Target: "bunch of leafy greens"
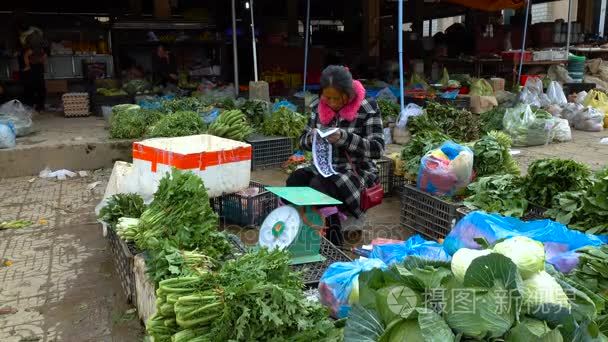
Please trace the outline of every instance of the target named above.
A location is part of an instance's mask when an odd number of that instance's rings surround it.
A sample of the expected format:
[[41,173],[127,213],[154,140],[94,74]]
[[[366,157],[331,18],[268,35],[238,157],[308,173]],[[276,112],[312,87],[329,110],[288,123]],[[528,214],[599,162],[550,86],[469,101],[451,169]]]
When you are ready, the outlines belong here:
[[376,101],[383,119],[391,118],[395,118],[395,119],[399,116],[400,112],[400,105],[392,101],[385,99],[379,99]]
[[598,295],[593,297],[599,315],[608,314],[608,245],[601,246],[588,246],[577,250],[579,261],[577,267],[566,276],[571,281],[579,288],[587,289],[586,293]]
[[490,110],[480,114],[480,122],[481,126],[480,129],[482,133],[487,133],[491,131],[499,131],[503,129],[503,120],[506,108],[501,106],[497,106]]
[[318,304],[308,301],[304,296],[301,281],[298,274],[291,271],[289,265],[291,259],[288,253],[279,250],[269,251],[263,248],[226,263],[218,272],[209,272],[196,276],[182,277],[161,281],[157,293],[157,312],[147,323],[147,332],[157,341],[178,341],[185,336],[194,341],[341,341],[340,332],[328,318],[327,310]]
[[608,167],[597,172],[592,179],[592,184],[583,190],[572,191],[568,191],[557,194],[553,199],[552,208],[547,211],[547,215],[562,223],[590,234],[604,234],[608,233]]
[[523,179],[517,176],[509,174],[503,175],[496,175],[479,178],[473,183],[468,186],[468,190],[474,193],[463,202],[468,207],[472,209],[480,209],[490,213],[495,212],[508,216],[522,217],[526,213],[528,206],[523,185]]
[[190,251],[197,250],[212,258],[217,259],[230,252],[230,247],[224,235],[217,231],[218,222],[218,216],[212,209],[204,184],[200,177],[191,172],[183,172],[175,169],[162,178],[154,195],[154,199],[140,217],[138,236],[134,239],[139,249],[149,251],[164,248],[164,241],[168,240],[177,248]]
[[552,205],[554,197],[563,192],[583,190],[589,185],[591,172],[588,166],[571,160],[553,158],[536,160],[529,166],[526,181],[527,199],[531,202],[546,208]]
[[262,100],[257,100],[254,99],[246,101],[241,105],[239,109],[243,112],[254,127],[259,129],[262,125],[266,117],[267,113],[269,113],[270,107],[270,103]]
[[175,277],[186,276],[191,276],[202,275],[212,270],[217,266],[217,262],[213,259],[197,251],[184,251],[176,247],[174,243],[168,240],[163,240],[161,248],[156,249],[150,253],[149,257],[146,261],[147,272],[151,280],[156,284],[163,280]]
[[124,84],[122,88],[130,95],[142,94],[148,92],[152,88],[149,82],[145,80],[139,79],[134,79],[136,80],[131,80]]
[[478,177],[504,173],[509,174],[519,175],[520,169],[517,163],[510,154],[511,138],[503,132],[491,131],[475,143],[473,148],[474,154],[474,168]]
[[177,137],[201,134],[205,131],[205,125],[201,117],[196,112],[188,111],[179,111],[167,115],[158,121],[155,125],[150,127],[147,136],[150,137]]
[[430,151],[438,147],[447,140],[452,140],[449,136],[436,130],[429,130],[427,131],[422,131],[414,135],[411,139],[403,148],[401,154],[401,158],[404,162],[403,165],[405,173],[413,177],[417,175],[420,167],[420,163],[423,156]]
[[208,111],[210,108],[207,104],[195,97],[183,97],[170,100],[163,100],[161,103],[161,111],[167,114],[184,111],[196,112],[196,113]]
[[280,136],[292,138],[294,140],[298,138],[303,132],[307,123],[307,118],[301,114],[293,111],[284,106],[283,106],[274,112],[263,122],[262,129],[262,133],[267,136]]
[[143,137],[147,128],[155,123],[162,118],[163,115],[159,112],[151,110],[145,110],[136,105],[126,104],[124,105],[117,105],[112,108],[112,114],[110,118],[110,137],[116,139],[134,139]]
[[100,210],[98,217],[101,220],[107,223],[112,228],[116,226],[118,219],[122,217],[135,218],[139,218],[145,209],[144,201],[140,195],[133,193],[124,194],[120,193],[111,196],[107,201],[106,205]]
[[425,114],[412,118],[408,122],[408,128],[411,134],[415,134],[426,131],[433,130],[438,130],[450,136],[459,141],[465,142],[476,141],[479,137],[479,119],[469,111],[464,109],[458,109],[450,105],[433,102],[428,102],[425,109]]

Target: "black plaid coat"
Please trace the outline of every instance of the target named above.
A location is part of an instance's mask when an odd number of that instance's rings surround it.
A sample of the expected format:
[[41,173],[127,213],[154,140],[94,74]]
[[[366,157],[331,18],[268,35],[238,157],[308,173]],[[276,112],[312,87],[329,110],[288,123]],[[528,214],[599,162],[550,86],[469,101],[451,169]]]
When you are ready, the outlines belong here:
[[[300,138],[300,146],[309,151],[313,148],[309,142],[309,136],[312,128],[333,127],[338,127],[342,129],[342,137],[333,147],[332,157],[334,170],[339,174],[328,177],[337,185],[340,196],[339,200],[343,202],[346,209],[358,219],[362,213],[360,206],[361,193],[364,188],[377,184],[379,180],[378,171],[374,160],[379,159],[383,156],[385,147],[382,121],[379,109],[374,101],[363,100],[356,119],[351,122],[341,119],[334,119],[329,125],[323,126],[318,119],[318,99],[311,104],[312,109],[307,128]],[[350,155],[352,161],[357,170],[354,172],[345,153]],[[313,164],[310,168],[313,173],[319,174]]]

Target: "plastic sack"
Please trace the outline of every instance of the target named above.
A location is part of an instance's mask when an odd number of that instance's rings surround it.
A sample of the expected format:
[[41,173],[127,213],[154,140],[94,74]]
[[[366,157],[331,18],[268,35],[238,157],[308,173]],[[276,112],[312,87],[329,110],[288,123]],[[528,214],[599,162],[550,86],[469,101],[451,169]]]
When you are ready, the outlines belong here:
[[469,95],[489,96],[493,96],[494,95],[494,91],[492,86],[487,80],[483,79],[475,79],[471,82]]
[[295,112],[296,110],[297,112],[297,106],[294,104],[286,100],[282,100],[273,104],[272,111],[273,113],[279,110],[280,108],[285,107],[290,110]]
[[562,87],[558,82],[554,81],[552,81],[549,85],[547,89],[547,93],[546,94],[550,103],[550,104],[557,105],[564,105],[567,103],[567,99],[565,95]]
[[554,124],[554,118],[548,112],[540,110],[535,114],[529,105],[521,105],[506,110],[503,120],[504,131],[513,139],[513,146],[534,146],[547,144],[551,142],[552,138],[552,131]]
[[524,87],[537,94],[539,94],[543,93],[543,85],[542,80],[538,77],[529,77],[527,79]]
[[560,65],[551,65],[547,71],[547,75],[551,80],[556,81],[563,83],[571,83],[574,81],[573,80],[569,75],[568,71],[564,66]]
[[520,93],[518,99],[518,101],[524,104],[531,106],[538,107],[542,107],[539,95],[527,88],[524,88]]
[[480,249],[481,247],[475,242],[475,238],[483,238],[491,244],[500,239],[504,239],[516,236],[525,236],[543,243],[545,248],[547,260],[562,272],[567,272],[565,266],[571,267],[570,263],[562,263],[563,258],[570,258],[569,252],[585,246],[600,246],[603,242],[599,237],[568,229],[565,225],[548,219],[525,222],[513,217],[506,217],[496,214],[490,214],[480,211],[474,211],[460,220],[444,240],[443,247],[451,255],[461,248]]
[[401,112],[398,120],[396,124],[396,127],[403,129],[407,127],[407,124],[409,117],[414,117],[419,116],[424,114],[423,108],[413,103],[409,103]]
[[204,123],[209,124],[213,123],[216,120],[220,113],[220,109],[216,108],[213,108],[213,109],[207,112],[198,113],[200,114],[198,115],[202,118]]
[[17,137],[23,136],[31,133],[32,123],[31,117],[33,112],[33,109],[24,105],[18,100],[12,100],[5,103],[0,106],[0,120],[7,121],[11,121],[13,124],[15,132]]
[[434,195],[452,195],[467,187],[472,179],[473,169],[473,159],[474,155],[470,148],[463,146],[451,141],[447,141],[441,145],[438,149],[429,151],[422,159],[418,174],[417,185],[421,190]]
[[585,110],[584,106],[578,103],[568,103],[562,108],[561,117],[564,119],[568,120],[570,126],[574,126],[574,120],[579,114],[581,112]]
[[572,140],[572,136],[569,122],[565,119],[557,118],[555,120],[555,124],[553,128],[553,131],[554,141],[561,142],[567,142]]
[[599,132],[603,130],[604,119],[605,117],[604,113],[597,109],[592,107],[588,107],[583,110],[576,115],[573,120],[573,125],[575,129],[584,131],[593,132]]
[[588,94],[586,91],[580,91],[576,96],[575,102],[582,105],[584,102]]
[[383,99],[388,100],[392,102],[397,103],[398,99],[397,98],[390,89],[391,88],[385,87],[379,91],[375,97],[376,100],[381,99]]
[[12,148],[16,146],[16,131],[14,126],[11,121],[0,121],[0,149],[8,148]]
[[369,257],[382,260],[385,264],[390,265],[396,263],[401,263],[406,257],[415,256],[427,260],[448,262],[451,260],[451,256],[444,250],[443,246],[435,241],[427,241],[419,235],[414,235],[404,242],[383,244],[374,245]]
[[384,128],[383,131],[384,140],[385,144],[392,144],[392,129],[390,128]]
[[351,262],[337,262],[330,265],[324,273],[319,282],[319,288],[320,302],[329,308],[333,317],[340,318],[348,317],[351,305],[358,302],[358,298],[351,297],[351,292],[356,291],[358,297],[358,274],[378,268],[383,270],[387,268],[386,264],[378,259],[358,259]]
[[459,94],[459,89],[454,89],[456,90],[446,91],[442,93],[441,93],[440,97],[444,99],[455,100]]
[[582,104],[585,106],[590,106],[604,113],[608,113],[608,95],[602,92],[598,91],[594,89],[590,91],[584,99]]

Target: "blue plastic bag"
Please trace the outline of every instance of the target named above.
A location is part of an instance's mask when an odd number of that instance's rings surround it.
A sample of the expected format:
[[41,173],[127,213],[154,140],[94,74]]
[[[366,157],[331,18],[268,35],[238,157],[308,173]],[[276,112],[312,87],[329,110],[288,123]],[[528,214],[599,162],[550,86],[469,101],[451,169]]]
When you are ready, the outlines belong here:
[[7,148],[12,148],[16,146],[16,131],[14,126],[11,121],[0,121],[0,149]]
[[419,235],[414,235],[405,242],[399,243],[377,245],[373,246],[372,251],[368,257],[382,260],[385,264],[389,265],[402,262],[407,256],[416,256],[427,260],[448,262],[451,260],[451,256],[445,251],[442,245],[434,241],[427,241]]
[[216,120],[220,113],[220,109],[216,108],[211,109],[213,110],[207,112],[199,113],[199,115],[203,120],[204,123],[209,124],[213,123]]
[[472,179],[473,171],[473,161],[474,155],[470,148],[463,146],[451,141],[446,141],[437,149],[430,151],[422,157],[418,174],[417,185],[421,190],[434,195],[452,195],[467,187]]
[[[384,270],[388,267],[385,263],[378,259],[358,259],[351,262],[337,262],[330,265],[320,279],[319,286],[320,301],[329,308],[333,316],[337,318],[343,318],[348,316],[352,304],[358,303],[358,278],[359,274],[377,268]],[[350,297],[353,290],[356,291],[355,296]]]
[[552,264],[561,272],[567,272],[577,264],[571,252],[585,246],[597,246],[603,244],[603,240],[596,236],[569,229],[564,225],[555,221],[547,219],[525,222],[513,217],[506,217],[496,214],[490,214],[480,211],[474,211],[460,220],[445,239],[443,246],[449,254],[453,254],[460,248],[480,249],[481,247],[473,239],[478,238],[483,238],[490,244],[500,239],[508,238],[516,236],[525,236],[544,244],[547,262]]
[[285,107],[290,110],[295,112],[296,110],[297,112],[297,106],[294,104],[286,100],[282,100],[273,104],[272,111],[273,113],[277,111],[282,107]]
[[440,97],[444,99],[455,100],[457,97],[459,93],[459,89],[455,89],[455,90],[446,91],[441,94]]

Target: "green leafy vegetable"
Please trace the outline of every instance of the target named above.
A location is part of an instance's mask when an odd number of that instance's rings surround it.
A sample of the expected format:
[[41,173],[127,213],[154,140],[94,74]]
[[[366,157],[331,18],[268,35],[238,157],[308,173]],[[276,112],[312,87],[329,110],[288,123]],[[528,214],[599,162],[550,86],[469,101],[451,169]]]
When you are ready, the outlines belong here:
[[165,116],[161,119],[153,126],[149,128],[148,137],[177,137],[201,134],[205,131],[205,125],[201,117],[197,113],[190,111],[177,111],[179,112],[172,113]]
[[262,100],[257,100],[253,99],[246,101],[241,105],[239,109],[243,112],[251,123],[252,123],[253,127],[258,129],[261,128],[266,117],[270,110],[271,105],[267,102]]
[[540,307],[547,305],[554,305],[558,307],[569,308],[571,307],[566,294],[555,278],[554,278],[544,270],[535,274],[523,283],[524,288],[523,297],[523,305],[527,308],[529,312],[535,312]]
[[425,114],[412,118],[408,122],[408,128],[412,134],[433,130],[438,130],[452,137],[458,141],[469,142],[479,139],[479,119],[469,111],[464,109],[458,109],[452,106],[442,104],[435,102],[430,102],[426,105]]
[[378,99],[377,102],[379,109],[383,119],[392,118],[396,118],[399,116],[400,112],[401,109],[399,104],[395,103],[392,101],[385,99]]
[[133,218],[139,218],[145,209],[143,198],[137,194],[133,193],[121,194],[120,193],[111,196],[104,207],[100,210],[98,218],[106,223],[111,227],[115,227],[118,222],[118,219],[122,217]]
[[479,257],[487,255],[493,252],[490,250],[477,250],[465,248],[461,248],[452,256],[451,269],[454,276],[459,282],[464,282],[465,275],[469,267],[473,260]]
[[262,134],[269,136],[282,136],[291,138],[294,140],[300,136],[304,130],[307,124],[307,119],[306,117],[283,106],[271,114],[264,122],[262,126]]
[[505,256],[512,260],[516,265],[523,279],[526,279],[545,269],[545,252],[543,244],[524,236],[516,236],[497,243],[492,250],[497,253]]
[[123,90],[124,90],[130,95],[142,94],[151,89],[151,87],[150,83],[145,80],[139,79],[135,79],[137,80],[131,80],[124,84],[123,86]]
[[481,125],[480,129],[482,133],[487,133],[493,131],[499,131],[503,129],[503,120],[506,108],[502,106],[497,106],[490,110],[480,114],[480,119]]
[[494,95],[494,91],[492,86],[487,80],[483,79],[473,79],[470,86],[470,95],[487,96],[492,96]]
[[162,116],[162,114],[156,111],[148,110],[142,110],[139,106],[127,104],[128,105],[117,105],[112,108],[112,114],[110,118],[110,137],[117,139],[133,139],[143,137],[149,125],[156,123]]
[[467,187],[473,194],[465,199],[464,204],[471,209],[480,209],[490,213],[495,212],[508,216],[522,217],[526,213],[528,206],[528,202],[525,195],[526,191],[523,185],[523,181],[520,177],[509,174],[504,175],[497,175],[479,178]]
[[209,111],[212,107],[195,97],[182,97],[169,100],[163,100],[161,104],[161,111],[167,114],[178,112],[187,111],[199,113]]
[[560,333],[559,329],[553,329],[549,328],[546,322],[528,317],[524,317],[516,326],[509,331],[505,338],[505,342],[535,341],[540,342],[562,342],[563,340],[562,334]]
[[554,197],[563,192],[583,190],[589,185],[591,172],[588,166],[571,160],[559,159],[542,159],[534,161],[528,168],[528,174],[526,178],[526,184],[527,198],[531,202],[546,208],[552,205]]
[[502,132],[495,131],[491,131],[474,144],[473,150],[474,152],[474,168],[478,177],[481,177],[496,174],[510,174],[519,175],[520,169],[517,163],[510,154],[511,140],[509,136]]

